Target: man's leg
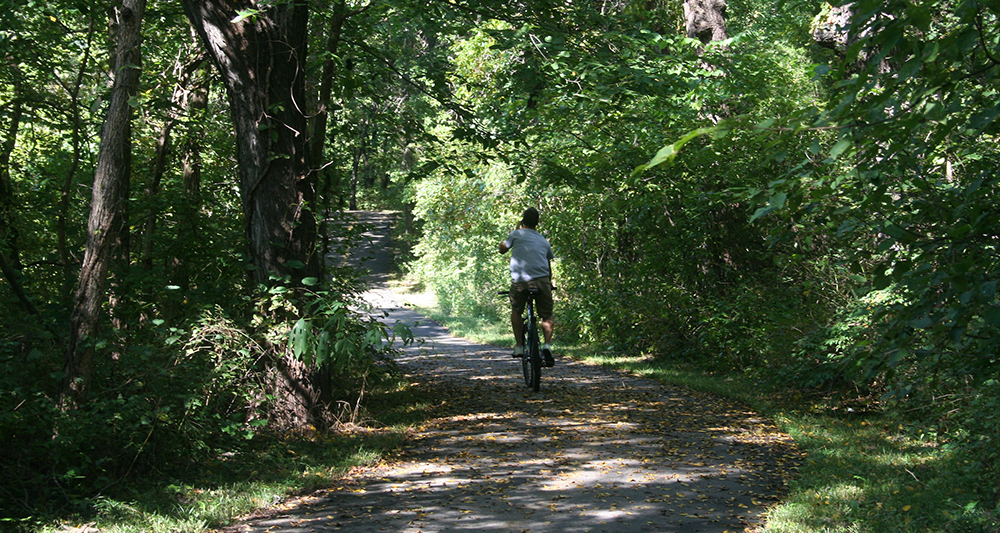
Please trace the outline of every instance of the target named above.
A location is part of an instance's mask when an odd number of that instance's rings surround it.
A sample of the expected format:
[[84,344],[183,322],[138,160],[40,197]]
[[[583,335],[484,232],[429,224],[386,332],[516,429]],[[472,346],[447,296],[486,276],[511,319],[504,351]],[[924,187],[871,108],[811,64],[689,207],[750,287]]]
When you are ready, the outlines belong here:
[[524,283],[512,283],[510,291],[511,313],[511,324],[513,333],[515,337],[515,347],[513,355],[515,358],[522,357],[525,351],[523,343],[524,329],[524,321],[522,314],[527,301],[527,294],[525,291]]
[[551,341],[553,332],[553,326],[554,322],[552,318],[544,319],[540,321],[540,326],[542,330],[545,341],[541,351],[544,359],[544,364],[546,367],[550,367],[554,366],[554,359],[549,345]]
[[540,292],[536,301],[538,314],[541,318],[540,323],[544,339],[544,343],[541,349],[545,366],[550,367],[554,366],[554,361],[550,345],[552,339],[554,326],[553,313],[553,303],[551,291],[551,281],[549,277],[538,279],[535,285]]
[[523,319],[520,313],[512,310],[511,315],[511,322],[513,333],[515,337],[516,346],[523,346]]
[[545,344],[550,344],[552,337],[553,333],[554,321],[551,317],[547,319],[543,319],[540,323],[541,328],[543,333],[544,339]]

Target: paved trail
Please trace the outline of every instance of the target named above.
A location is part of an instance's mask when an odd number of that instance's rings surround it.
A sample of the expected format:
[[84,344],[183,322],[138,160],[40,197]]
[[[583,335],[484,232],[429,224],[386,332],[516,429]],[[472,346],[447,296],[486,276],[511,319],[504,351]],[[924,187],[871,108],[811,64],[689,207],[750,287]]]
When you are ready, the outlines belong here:
[[712,396],[557,357],[556,366],[543,372],[541,393],[529,393],[520,376],[520,368],[507,349],[481,345],[449,336],[446,330],[400,305],[390,291],[378,286],[368,296],[387,312],[390,323],[399,320],[412,324],[422,344],[407,348],[397,362],[414,386],[433,391],[440,401],[434,417],[382,466],[354,471],[333,487],[297,501],[296,506],[237,525],[233,530],[260,532],[371,532],[424,533],[453,531],[552,532],[685,532],[722,533],[757,529],[763,511],[778,499],[797,460],[791,440],[752,412]]

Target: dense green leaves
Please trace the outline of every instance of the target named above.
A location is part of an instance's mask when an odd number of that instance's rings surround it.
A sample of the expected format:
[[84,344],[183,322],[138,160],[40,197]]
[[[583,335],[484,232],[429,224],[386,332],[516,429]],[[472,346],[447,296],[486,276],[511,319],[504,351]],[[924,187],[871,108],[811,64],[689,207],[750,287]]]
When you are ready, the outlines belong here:
[[[330,213],[329,248],[335,259],[349,246],[336,212],[345,208],[398,208],[416,259],[407,270],[433,289],[446,312],[505,322],[505,302],[494,293],[507,282],[506,265],[495,249],[527,205],[537,206],[557,256],[557,339],[754,375],[806,390],[836,390],[902,402],[908,415],[959,429],[941,437],[966,446],[981,471],[997,473],[995,408],[1000,326],[996,248],[1000,42],[995,5],[970,0],[897,3],[857,0],[840,48],[820,49],[810,35],[834,9],[809,2],[730,2],[727,21],[732,39],[707,45],[684,37],[680,2],[591,3],[462,1],[432,4],[395,1],[312,3],[303,113],[315,118],[307,133],[318,180],[315,213]],[[41,502],[69,483],[92,492],[130,468],[152,470],[157,454],[207,456],[260,429],[260,363],[277,353],[328,373],[337,395],[348,395],[382,365],[387,332],[356,313],[358,286],[350,273],[331,268],[325,280],[311,274],[295,289],[277,281],[266,291],[246,283],[242,204],[238,200],[229,106],[176,5],[152,2],[141,91],[130,100],[135,110],[131,264],[113,276],[117,297],[108,302],[104,333],[89,340],[102,354],[95,405],[75,422],[53,407],[70,292],[84,244],[88,192],[109,81],[105,12],[78,1],[0,3],[0,143],[8,152],[1,252],[17,252],[17,277],[39,316],[26,319],[11,283],[1,285],[0,353],[4,369],[0,430],[34,445],[2,461]],[[268,3],[249,3],[230,17],[248,24],[266,15]],[[63,452],[45,479],[32,472],[54,449]]]
[[385,355],[386,341],[393,341],[386,326],[370,318],[366,320],[357,312],[351,310],[347,303],[338,301],[336,295],[324,291],[308,295],[310,303],[304,306],[304,316],[291,325],[288,337],[288,348],[294,357],[310,367],[315,366],[343,373],[349,369],[372,364]]
[[[962,425],[967,421],[977,428],[976,446],[997,438],[996,429],[982,423],[980,407],[996,400],[992,381],[1000,370],[997,349],[997,236],[996,122],[999,63],[996,11],[982,3],[961,1],[912,4],[855,2],[848,34],[853,38],[845,57],[833,61],[827,75],[832,91],[827,107],[778,119],[774,124],[782,144],[798,139],[815,138],[814,149],[756,199],[760,221],[779,220],[785,230],[774,234],[777,243],[801,242],[804,236],[827,243],[821,250],[850,269],[858,302],[841,311],[820,338],[836,373],[921,413],[925,420]],[[954,394],[968,399],[945,408],[939,399]],[[979,451],[980,467],[996,469],[996,462]],[[995,504],[997,493],[986,490],[980,495]],[[945,437],[963,439],[964,429]],[[832,139],[822,133],[836,131]]]
[[[759,214],[769,212],[788,197],[809,208],[794,215],[829,224],[838,219],[836,236],[856,251],[844,259],[863,263],[873,290],[890,290],[902,299],[873,308],[873,319],[886,328],[880,341],[864,351],[874,364],[868,370],[892,368],[914,358],[964,354],[973,358],[952,369],[962,375],[991,374],[994,330],[989,317],[995,302],[990,284],[996,268],[990,235],[995,234],[992,200],[996,154],[989,132],[997,115],[997,103],[986,96],[995,92],[997,66],[993,61],[991,26],[981,24],[992,16],[974,3],[961,2],[952,8],[931,12],[926,6],[894,10],[859,2],[850,32],[862,36],[834,75],[851,80],[836,97],[831,111],[823,115],[824,124],[840,126],[845,135],[829,148],[829,159],[800,166],[792,179],[781,182]],[[848,70],[854,57],[867,59],[866,67],[854,75]]]
[[[325,401],[353,399],[366,381],[371,386],[387,373],[385,332],[346,307],[357,306],[358,274],[337,268],[303,281],[320,302],[338,302],[344,308],[336,312],[298,298],[296,289],[275,294],[247,283],[243,214],[236,187],[236,162],[229,105],[178,4],[149,2],[139,91],[128,99],[136,118],[131,129],[133,160],[128,226],[131,237],[116,252],[123,259],[110,278],[113,296],[101,302],[98,331],[81,342],[95,350],[94,387],[87,406],[63,410],[58,406],[70,302],[86,239],[86,224],[94,167],[111,78],[108,53],[115,29],[104,7],[73,1],[3,3],[0,16],[0,142],[3,148],[0,247],[15,273],[0,280],[0,391],[0,435],[5,452],[0,459],[0,513],[5,519],[86,510],[93,495],[126,488],[130,479],[184,474],[194,461],[240,451],[245,440],[264,427],[275,432],[289,418],[274,390],[274,365],[286,355],[297,355],[329,370]],[[288,333],[300,319],[314,327],[288,347]],[[17,299],[12,281],[19,283],[26,297]],[[23,306],[26,299],[38,312],[29,316]],[[300,269],[303,262],[288,261],[287,268]],[[329,197],[343,191],[330,186]],[[391,105],[379,117],[392,115]]]

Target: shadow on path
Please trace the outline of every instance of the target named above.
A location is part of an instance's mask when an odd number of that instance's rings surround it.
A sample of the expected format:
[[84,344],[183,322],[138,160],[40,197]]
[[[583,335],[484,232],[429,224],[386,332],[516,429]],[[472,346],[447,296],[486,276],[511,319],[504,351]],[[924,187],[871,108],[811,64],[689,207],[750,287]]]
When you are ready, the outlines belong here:
[[718,533],[752,530],[759,526],[762,512],[780,496],[798,458],[790,439],[756,414],[722,399],[558,357],[556,367],[544,370],[541,392],[532,394],[522,383],[519,364],[506,349],[481,345],[450,336],[444,328],[400,305],[390,290],[378,286],[368,295],[393,324],[398,320],[414,325],[415,336],[423,342],[405,349],[397,361],[409,381],[439,400],[434,417],[382,466],[354,471],[335,486],[299,501],[298,506],[273,516],[241,524],[233,530],[261,532],[424,532],[468,531],[561,532],[651,532]]

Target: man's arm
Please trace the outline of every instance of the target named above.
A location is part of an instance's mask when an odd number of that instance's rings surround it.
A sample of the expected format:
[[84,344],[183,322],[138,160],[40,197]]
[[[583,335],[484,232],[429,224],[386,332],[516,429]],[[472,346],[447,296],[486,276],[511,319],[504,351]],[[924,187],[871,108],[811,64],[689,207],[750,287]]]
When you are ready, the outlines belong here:
[[[499,254],[504,254],[511,249],[506,245],[506,239],[499,244]],[[522,224],[518,223],[515,228],[514,231],[518,230],[522,228]],[[510,235],[507,236],[510,238]]]

